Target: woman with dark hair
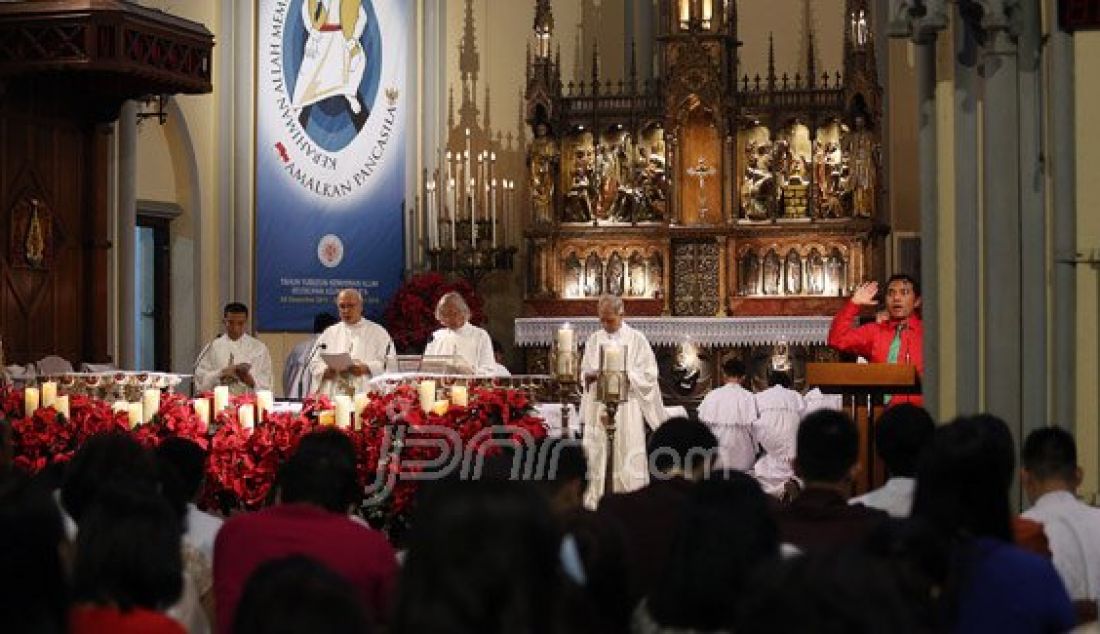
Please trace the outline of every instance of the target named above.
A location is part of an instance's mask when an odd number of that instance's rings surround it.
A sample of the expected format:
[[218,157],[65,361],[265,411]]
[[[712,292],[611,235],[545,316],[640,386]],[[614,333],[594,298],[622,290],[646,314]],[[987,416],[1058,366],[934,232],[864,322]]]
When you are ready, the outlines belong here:
[[0,629],[9,634],[60,634],[66,631],[66,614],[69,603],[69,591],[62,559],[62,551],[68,547],[59,511],[48,491],[20,474],[8,472],[0,475],[0,581]]
[[101,488],[95,499],[82,515],[77,542],[73,584],[75,605],[70,616],[71,634],[128,633],[181,633],[185,630],[162,612],[179,599],[183,585],[183,575],[180,543],[182,534],[180,516],[153,488],[137,483],[128,486],[115,483]]
[[1015,467],[1013,442],[1006,424],[992,414],[960,418],[936,430],[933,441],[919,462],[912,517],[926,521],[951,546],[946,549],[946,577],[941,582],[943,624],[958,631],[1034,632],[1066,631],[1075,625],[1073,606],[1050,561],[1014,546],[1009,491]]
[[767,497],[753,478],[736,470],[717,474],[713,479],[698,483],[692,492],[665,568],[648,597],[639,606],[634,613],[633,632],[648,634],[687,630],[698,632],[726,632],[732,629],[736,609],[748,576],[760,565],[778,559],[779,545],[777,528],[767,508]]
[[498,634],[517,632],[539,634],[559,631],[557,620],[561,585],[559,567],[560,538],[546,501],[530,484],[511,481],[436,482],[431,494],[422,497],[400,581],[393,631],[397,634]]
[[267,562],[259,566],[246,583],[235,617],[233,634],[368,634],[371,630],[367,611],[355,589],[349,582],[315,560],[302,556],[293,556]]

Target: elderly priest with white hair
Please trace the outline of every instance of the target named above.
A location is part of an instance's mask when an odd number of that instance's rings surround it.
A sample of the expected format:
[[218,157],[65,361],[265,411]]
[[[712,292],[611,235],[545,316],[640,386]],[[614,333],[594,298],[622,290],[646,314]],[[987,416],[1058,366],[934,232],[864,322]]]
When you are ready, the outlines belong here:
[[624,356],[625,368],[629,383],[626,401],[619,406],[616,416],[616,429],[614,453],[614,492],[632,491],[642,487],[649,481],[645,443],[645,424],[655,429],[667,418],[658,381],[658,367],[654,353],[645,335],[624,323],[624,302],[619,296],[602,295],[597,306],[601,328],[587,338],[581,364],[585,390],[581,404],[581,416],[585,423],[583,444],[589,459],[589,485],[584,505],[594,509],[605,489],[607,437],[603,419],[606,413],[605,406],[597,401],[597,381],[600,368],[601,347],[605,355],[616,346]]
[[459,293],[452,291],[445,294],[439,299],[435,312],[436,318],[443,327],[433,333],[433,339],[427,344],[424,355],[428,357],[432,356],[453,358],[459,372],[482,375],[492,375],[497,373],[491,338],[485,330],[469,323],[471,312],[467,303]]
[[[318,339],[309,369],[318,392],[329,396],[350,392],[365,392],[368,379],[386,372],[386,358],[394,353],[393,341],[387,331],[381,326],[363,318],[363,298],[359,291],[354,289],[346,289],[339,292],[336,303],[341,321],[325,329]],[[324,355],[333,355],[346,352],[352,361],[346,368],[338,371],[326,362]]]

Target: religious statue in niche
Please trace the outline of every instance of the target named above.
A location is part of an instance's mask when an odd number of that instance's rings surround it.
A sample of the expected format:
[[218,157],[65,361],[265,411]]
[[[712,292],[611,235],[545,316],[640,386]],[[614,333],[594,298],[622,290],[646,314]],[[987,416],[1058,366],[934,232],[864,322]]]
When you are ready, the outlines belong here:
[[35,197],[21,200],[13,208],[10,218],[10,258],[13,267],[42,269],[50,267],[53,257],[53,234],[52,215],[39,199]]
[[760,263],[755,251],[750,250],[741,258],[739,267],[740,277],[740,295],[745,296],[759,295],[760,283]]
[[546,123],[540,122],[535,125],[535,137],[531,144],[528,160],[530,190],[535,223],[547,224],[553,221],[553,202],[559,162],[557,145]]
[[838,143],[830,142],[814,141],[814,183],[817,202],[817,212],[820,217],[827,218],[841,218],[844,214],[844,207],[843,200],[845,193],[846,178],[845,173],[847,168]]
[[590,182],[587,170],[579,162],[574,170],[572,177],[572,184],[566,196],[563,222],[589,222],[593,219],[592,210],[592,202],[590,196]]
[[565,263],[565,297],[583,297],[585,276],[583,267],[575,252],[570,254]]
[[780,198],[784,217],[789,218],[806,217],[808,208],[809,176],[809,168],[806,158],[793,152],[789,140],[781,139],[776,142],[774,151],[775,155],[776,175],[781,194]]
[[785,277],[786,281],[786,286],[785,290],[787,295],[799,295],[802,291],[802,262],[797,252],[791,248],[786,257],[786,273]]
[[837,296],[842,295],[845,289],[845,264],[843,258],[838,249],[833,248],[825,263],[825,272],[826,284],[825,293],[829,295],[833,295]]
[[806,264],[806,292],[810,295],[821,295],[824,291],[824,272],[825,268],[824,261],[820,252],[815,248],[810,251]]
[[644,149],[642,153],[644,166],[639,173],[636,188],[637,193],[634,214],[634,221],[641,222],[661,221],[665,216],[667,207],[667,196],[668,184],[666,174],[664,156],[654,153],[645,158]]
[[624,263],[618,252],[614,252],[610,258],[607,267],[606,284],[607,293],[618,296],[623,295],[624,285],[624,276],[625,270]]
[[698,180],[698,218],[701,223],[705,223],[707,214],[709,210],[706,195],[706,180],[716,174],[716,170],[711,166],[707,164],[705,157],[700,156],[697,161],[696,164],[686,170],[688,176]]
[[774,249],[768,251],[764,259],[763,268],[763,295],[778,295],[781,289],[782,265],[778,256]]
[[649,265],[639,253],[635,252],[630,257],[628,261],[628,271],[627,294],[633,297],[646,297]]
[[602,295],[604,291],[603,280],[603,263],[599,256],[592,252],[585,260],[584,296],[591,297]]
[[848,183],[852,198],[852,214],[859,217],[871,217],[874,207],[877,169],[879,162],[879,150],[872,133],[866,126],[866,117],[862,114],[856,114],[853,121],[853,128],[845,139],[850,171]]
[[758,142],[754,140],[746,144],[745,155],[746,165],[741,188],[741,206],[744,217],[751,220],[766,220],[770,218],[775,194],[775,184],[774,175],[771,170],[771,151],[770,144]]
[[857,47],[862,48],[866,46],[870,40],[870,31],[865,10],[860,9],[858,13],[852,12],[850,19],[851,40]]
[[663,261],[660,254],[654,252],[648,260],[648,295],[653,298],[661,298],[663,294],[662,290],[664,286],[663,273]]

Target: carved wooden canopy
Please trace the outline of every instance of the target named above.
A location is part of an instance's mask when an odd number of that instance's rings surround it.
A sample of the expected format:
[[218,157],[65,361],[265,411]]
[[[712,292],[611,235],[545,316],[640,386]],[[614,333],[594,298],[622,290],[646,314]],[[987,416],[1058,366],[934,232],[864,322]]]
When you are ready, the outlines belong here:
[[195,94],[211,92],[213,34],[201,24],[121,0],[35,0],[26,2],[0,3],[0,78],[15,81],[33,76],[37,80],[51,78],[70,83],[75,97],[100,102],[102,118],[113,119],[122,101],[150,95],[186,93]]

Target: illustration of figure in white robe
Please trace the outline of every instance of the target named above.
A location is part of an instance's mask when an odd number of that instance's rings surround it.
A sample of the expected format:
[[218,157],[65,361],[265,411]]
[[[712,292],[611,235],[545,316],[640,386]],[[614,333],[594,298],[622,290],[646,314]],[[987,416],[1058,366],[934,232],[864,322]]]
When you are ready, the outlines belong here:
[[302,18],[307,30],[307,37],[292,100],[292,108],[299,113],[299,119],[304,128],[308,121],[310,108],[315,104],[332,97],[342,97],[347,103],[357,130],[364,124],[369,113],[358,92],[367,64],[366,53],[360,40],[367,25],[367,15],[359,0],[302,0]]

